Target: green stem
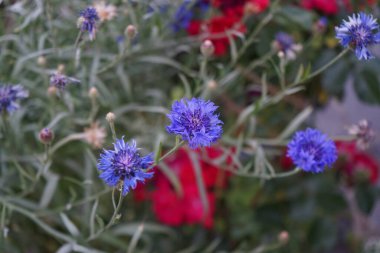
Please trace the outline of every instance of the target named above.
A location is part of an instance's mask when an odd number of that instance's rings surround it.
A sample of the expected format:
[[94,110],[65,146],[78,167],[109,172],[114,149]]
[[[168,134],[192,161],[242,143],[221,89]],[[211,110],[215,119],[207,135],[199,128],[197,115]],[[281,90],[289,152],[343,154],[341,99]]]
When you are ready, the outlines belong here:
[[329,62],[327,64],[315,71],[311,74],[297,82],[290,84],[289,87],[290,87],[296,86],[303,83],[313,78],[323,72],[338,61],[340,59],[347,54],[350,50],[349,48],[348,48],[344,50]]
[[84,32],[80,31],[79,32],[76,39],[74,46],[76,48],[78,48],[79,44],[80,41],[83,35],[83,33]]
[[174,147],[170,150],[163,156],[159,159],[157,165],[156,163],[151,166],[152,167],[158,165],[158,163],[166,158],[172,154],[185,143],[184,142],[183,140],[180,142]]
[[[119,199],[118,203],[110,220],[106,226],[98,231],[98,232],[86,239],[87,242],[91,241],[95,239],[100,236],[103,232],[109,229],[115,222],[119,215],[119,212],[122,205],[122,201],[123,195],[121,191],[119,195]],[[113,194],[117,191],[113,191],[113,193],[111,194]]]

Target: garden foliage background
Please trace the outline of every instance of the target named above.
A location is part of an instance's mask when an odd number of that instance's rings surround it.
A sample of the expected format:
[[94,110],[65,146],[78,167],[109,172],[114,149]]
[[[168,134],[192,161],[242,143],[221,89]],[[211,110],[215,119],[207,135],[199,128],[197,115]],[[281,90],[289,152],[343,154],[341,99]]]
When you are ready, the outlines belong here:
[[[0,5],[0,83],[5,84],[22,84],[29,92],[29,97],[20,101],[20,108],[12,114],[2,113],[0,142],[0,252],[340,252],[380,252],[380,228],[372,218],[378,194],[379,157],[356,147],[352,136],[329,136],[337,141],[339,158],[332,168],[318,174],[299,172],[286,155],[286,146],[295,131],[314,125],[315,112],[325,107],[331,98],[343,99],[346,80],[353,80],[355,92],[362,102],[376,106],[380,103],[379,60],[359,61],[353,52],[343,49],[335,37],[335,28],[352,13],[362,11],[379,16],[377,1],[304,0],[300,1],[231,0],[201,1],[144,1],[110,0],[105,4],[89,1],[31,0],[27,1],[3,0]],[[110,149],[113,142],[108,111],[113,113],[117,138],[135,139],[143,154],[153,153],[158,166],[153,169],[155,176],[122,198],[121,208],[116,208],[120,193],[100,180],[97,165],[102,148]],[[200,97],[214,101],[223,124],[223,137],[210,148],[190,149],[186,144],[178,149],[179,139],[167,133],[168,115],[173,101],[183,98]],[[91,42],[88,31],[81,32],[77,25],[80,11],[96,3],[100,19],[96,23],[96,36]],[[63,90],[52,86],[51,76],[58,73],[70,77]],[[40,130],[50,129],[55,134],[52,141]],[[175,151],[169,156],[159,159],[169,150]]]

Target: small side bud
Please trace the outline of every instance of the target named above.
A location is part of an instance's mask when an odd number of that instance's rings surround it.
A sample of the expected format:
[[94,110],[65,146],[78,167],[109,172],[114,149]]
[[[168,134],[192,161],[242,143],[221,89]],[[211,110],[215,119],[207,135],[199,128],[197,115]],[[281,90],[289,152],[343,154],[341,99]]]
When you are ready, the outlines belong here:
[[282,244],[287,244],[289,240],[289,233],[287,231],[283,231],[279,233],[278,236],[278,241]]
[[44,144],[50,144],[54,138],[54,133],[50,130],[52,129],[47,128],[43,128],[39,133],[39,140]]
[[109,123],[114,123],[116,117],[114,113],[110,112],[108,114],[107,112],[106,119]]
[[85,20],[85,18],[81,16],[81,18],[80,16],[77,20],[77,27],[80,28],[82,27],[83,23]]
[[54,86],[49,86],[49,89],[48,87],[47,92],[48,96],[53,97],[57,95],[58,89]]
[[215,48],[212,42],[213,41],[207,40],[205,40],[202,44],[200,48],[201,52],[203,56],[208,57],[212,56],[215,50]]
[[37,58],[37,64],[40,66],[45,66],[47,62],[46,58],[43,56],[41,56]]
[[60,74],[63,74],[65,70],[65,65],[63,64],[59,64],[57,68],[57,72]]
[[208,89],[213,90],[217,88],[218,87],[218,83],[214,80],[209,80],[207,83],[207,87]]
[[98,92],[97,88],[93,87],[92,86],[89,90],[88,94],[91,99],[94,99],[98,97]]
[[130,39],[136,38],[135,37],[137,34],[137,30],[135,26],[133,25],[128,25],[125,30],[125,35]]

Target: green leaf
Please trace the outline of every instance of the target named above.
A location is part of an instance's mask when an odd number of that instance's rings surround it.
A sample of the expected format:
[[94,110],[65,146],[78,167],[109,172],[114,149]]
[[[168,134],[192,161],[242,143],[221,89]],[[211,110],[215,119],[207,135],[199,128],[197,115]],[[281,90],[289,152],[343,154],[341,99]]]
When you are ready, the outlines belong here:
[[284,6],[279,12],[277,17],[276,18],[281,20],[281,18],[284,19],[281,23],[286,23],[288,26],[290,22],[291,23],[292,23],[299,26],[300,27],[307,30],[311,30],[311,29],[313,25],[313,16],[311,12],[304,9],[293,6]]

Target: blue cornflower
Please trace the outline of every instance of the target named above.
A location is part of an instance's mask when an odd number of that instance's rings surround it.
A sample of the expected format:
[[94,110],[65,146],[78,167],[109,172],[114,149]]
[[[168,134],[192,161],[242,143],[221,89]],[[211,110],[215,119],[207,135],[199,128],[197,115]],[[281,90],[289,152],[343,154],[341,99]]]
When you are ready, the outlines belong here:
[[153,162],[152,154],[143,157],[139,155],[139,150],[136,146],[136,142],[133,140],[129,143],[124,142],[123,138],[121,139],[117,139],[114,144],[114,150],[104,150],[100,156],[98,165],[98,169],[102,171],[100,177],[108,186],[115,187],[120,183],[122,190],[122,194],[125,195],[129,192],[130,188],[134,189],[139,181],[143,182],[147,179],[153,176],[153,172],[144,172],[143,170],[148,168]]
[[18,105],[17,100],[18,100],[28,97],[29,94],[28,91],[23,88],[23,86],[19,85],[7,85],[3,84],[5,85],[0,85],[0,112],[4,112],[11,113],[15,111],[19,108],[19,103]]
[[287,156],[290,157],[297,166],[305,171],[310,172],[316,173],[323,172],[325,167],[331,167],[337,158],[337,152],[336,147],[333,141],[329,139],[326,135],[315,129],[308,128],[307,130],[303,131],[298,131],[288,145],[288,149]]
[[206,12],[208,10],[209,4],[203,0],[197,0],[194,4],[193,2],[195,1],[191,0],[185,0],[178,8],[174,14],[173,19],[173,23],[172,21],[171,27],[174,32],[178,32],[183,29],[187,29],[190,24],[190,23],[193,18],[195,10],[198,9],[202,12]]
[[219,139],[223,133],[222,126],[223,122],[219,119],[219,115],[215,113],[216,109],[218,108],[213,102],[204,100],[199,98],[192,98],[191,100],[187,99],[183,99],[179,101],[175,101],[172,106],[172,112],[166,116],[171,120],[171,124],[166,128],[169,133],[180,135],[183,140],[187,141],[192,149],[203,146],[208,146]]
[[64,90],[67,84],[72,83],[79,83],[81,82],[77,79],[70,77],[64,75],[59,73],[54,73],[50,78],[50,85],[55,87],[62,91]]
[[89,32],[89,36],[90,40],[93,40],[95,38],[96,28],[96,21],[100,20],[99,19],[98,13],[94,7],[87,7],[87,8],[81,11],[80,13],[80,17],[78,21],[78,26],[81,30],[82,32],[87,31]]
[[367,47],[380,42],[380,37],[379,26],[376,19],[371,15],[368,15],[361,12],[361,13],[348,17],[348,21],[344,20],[340,27],[335,27],[336,37],[340,42],[343,47],[350,47],[354,48],[356,56],[359,60],[363,59],[367,60],[375,57],[369,52]]

